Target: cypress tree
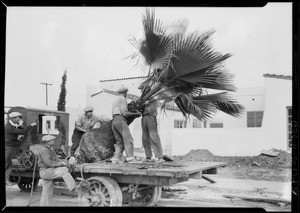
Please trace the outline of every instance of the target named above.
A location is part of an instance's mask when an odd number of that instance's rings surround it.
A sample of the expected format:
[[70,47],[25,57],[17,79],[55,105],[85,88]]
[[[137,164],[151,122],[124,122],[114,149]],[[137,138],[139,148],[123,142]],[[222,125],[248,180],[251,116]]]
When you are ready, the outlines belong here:
[[61,90],[59,96],[59,98],[57,108],[58,111],[66,111],[65,105],[66,103],[66,93],[67,95],[66,84],[67,76],[67,72],[66,69],[62,77]]

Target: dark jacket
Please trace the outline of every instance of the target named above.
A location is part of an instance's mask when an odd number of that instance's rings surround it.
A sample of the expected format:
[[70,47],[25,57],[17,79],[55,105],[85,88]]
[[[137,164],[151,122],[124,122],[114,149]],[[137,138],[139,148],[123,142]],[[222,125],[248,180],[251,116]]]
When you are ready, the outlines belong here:
[[23,128],[24,129],[17,128],[14,126],[8,121],[5,126],[5,145],[8,146],[14,146],[20,143],[17,138],[18,138],[18,135],[22,135],[28,132],[32,127],[33,126],[29,125]]
[[38,164],[39,168],[50,168],[63,166],[62,162],[59,159],[55,152],[48,147],[43,147],[39,153],[39,157]]

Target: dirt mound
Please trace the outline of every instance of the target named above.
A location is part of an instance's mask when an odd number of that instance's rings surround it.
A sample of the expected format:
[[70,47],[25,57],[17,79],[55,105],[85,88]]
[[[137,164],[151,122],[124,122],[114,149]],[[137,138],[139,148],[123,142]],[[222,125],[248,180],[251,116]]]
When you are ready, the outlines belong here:
[[174,156],[175,160],[192,162],[194,161],[199,162],[227,162],[227,166],[232,166],[236,167],[243,166],[259,166],[271,168],[282,167],[291,167],[292,161],[292,159],[291,154],[286,152],[287,151],[279,150],[275,150],[280,152],[279,153],[278,155],[274,157],[266,155],[261,154],[257,156],[217,156],[212,154],[209,150],[205,149],[198,149],[196,150],[192,150],[188,153],[186,155],[178,156]]

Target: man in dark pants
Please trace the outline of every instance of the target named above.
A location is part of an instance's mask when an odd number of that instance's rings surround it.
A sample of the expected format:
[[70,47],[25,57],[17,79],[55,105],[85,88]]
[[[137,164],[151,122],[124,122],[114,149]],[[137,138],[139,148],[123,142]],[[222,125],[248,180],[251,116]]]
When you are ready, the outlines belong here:
[[114,99],[112,106],[112,114],[113,118],[112,125],[112,129],[116,142],[114,146],[115,146],[115,152],[111,162],[114,164],[121,163],[122,161],[123,151],[125,150],[126,155],[126,159],[124,159],[128,162],[134,162],[135,160],[134,155],[133,138],[128,127],[126,117],[131,116],[138,116],[142,115],[138,112],[138,113],[129,112],[128,109],[127,101],[126,97],[127,97],[128,88],[124,87],[121,87],[117,92],[119,93],[118,97]]
[[72,144],[71,151],[70,155],[73,156],[77,148],[78,147],[83,134],[90,128],[92,128],[97,122],[101,122],[100,121],[99,117],[93,114],[93,112],[94,108],[92,106],[88,106],[84,108],[84,114],[80,116],[75,124],[75,128],[73,132],[72,139]]
[[37,123],[35,122],[23,128],[20,124],[22,114],[18,112],[11,112],[9,115],[9,119],[5,126],[5,173],[6,183],[7,185],[11,185],[13,184],[9,181],[9,177],[12,170],[10,166],[11,166],[11,161],[13,157],[15,154],[17,146],[21,143],[23,135],[29,131],[32,127],[37,126]]
[[[145,106],[144,112],[142,114],[142,122],[141,120],[142,128],[142,141],[144,148],[146,157],[146,161],[153,161],[152,158],[152,149],[157,160],[156,162],[160,163],[164,162],[163,158],[163,154],[162,147],[159,135],[158,136],[157,123],[157,101],[153,98],[148,101],[146,101]],[[142,91],[145,90],[150,90],[150,88],[148,87],[144,88],[143,84],[138,88]]]

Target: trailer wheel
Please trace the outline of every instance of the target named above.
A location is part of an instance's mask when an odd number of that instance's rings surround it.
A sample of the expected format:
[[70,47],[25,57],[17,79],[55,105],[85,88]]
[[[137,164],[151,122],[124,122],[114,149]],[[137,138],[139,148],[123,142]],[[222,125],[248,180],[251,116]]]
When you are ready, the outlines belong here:
[[21,177],[20,182],[19,180],[18,187],[19,187],[21,191],[26,192],[31,192],[31,191],[32,186],[34,191],[37,188],[39,180],[38,178],[35,178],[33,187],[32,184],[32,180],[31,178]]
[[158,186],[140,185],[138,185],[137,189],[131,194],[129,199],[127,199],[128,204],[131,206],[154,206],[158,200],[161,196],[162,191],[162,187]]
[[123,197],[121,189],[119,185],[113,178],[107,177],[102,177],[111,183],[114,187],[115,188],[118,200],[118,202],[120,205],[120,206],[122,205]]
[[121,191],[121,190],[117,183],[112,179],[107,177],[92,177],[86,180],[90,183],[90,187],[83,187],[80,191],[78,195],[79,201],[80,204],[84,206],[121,206],[122,204],[122,194],[120,197]]

